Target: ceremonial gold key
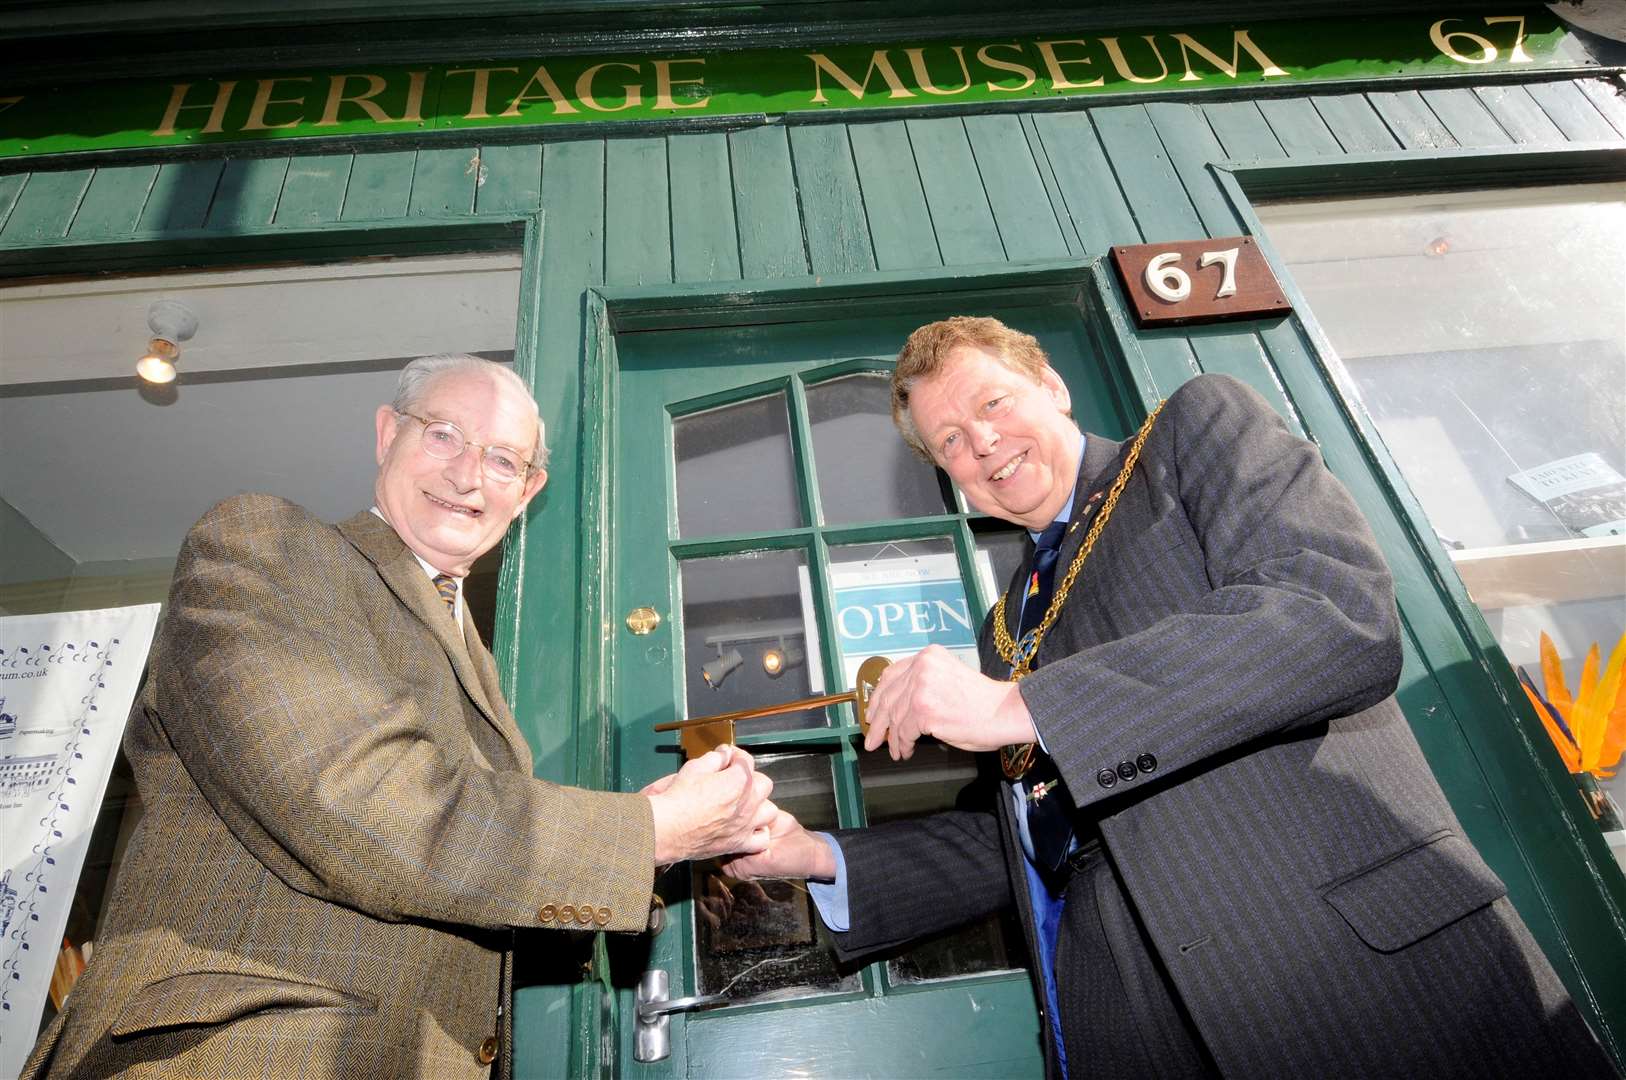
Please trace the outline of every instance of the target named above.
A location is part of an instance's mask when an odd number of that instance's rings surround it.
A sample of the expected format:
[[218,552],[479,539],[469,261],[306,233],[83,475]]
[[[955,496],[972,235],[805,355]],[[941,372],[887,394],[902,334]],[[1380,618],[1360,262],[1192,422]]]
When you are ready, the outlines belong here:
[[876,656],[865,659],[858,670],[855,690],[818,696],[777,704],[655,725],[655,732],[678,731],[686,759],[696,758],[720,745],[735,743],[735,723],[852,701],[860,728],[867,734],[867,710],[869,698],[882,673],[891,663],[886,657]]

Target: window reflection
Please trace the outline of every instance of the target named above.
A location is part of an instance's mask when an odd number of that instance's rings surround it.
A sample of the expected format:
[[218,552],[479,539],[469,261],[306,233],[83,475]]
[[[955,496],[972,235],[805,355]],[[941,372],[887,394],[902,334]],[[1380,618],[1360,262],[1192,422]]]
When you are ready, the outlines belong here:
[[675,418],[674,433],[679,536],[687,538],[799,528],[803,522],[789,436],[788,416],[784,394],[778,393]]
[[806,389],[824,522],[832,524],[938,515],[956,509],[936,469],[917,457],[899,437],[890,417],[890,373],[863,372],[813,384]]

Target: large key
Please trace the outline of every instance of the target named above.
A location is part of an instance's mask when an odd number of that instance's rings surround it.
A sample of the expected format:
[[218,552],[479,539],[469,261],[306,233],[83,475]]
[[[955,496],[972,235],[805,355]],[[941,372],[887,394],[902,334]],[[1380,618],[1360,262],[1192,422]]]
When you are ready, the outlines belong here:
[[681,731],[680,740],[686,759],[693,759],[721,745],[735,743],[735,723],[848,702],[853,703],[860,728],[867,733],[867,710],[869,698],[882,673],[891,663],[886,657],[876,656],[865,660],[858,669],[856,688],[850,691],[823,695],[777,704],[655,725],[655,732]]

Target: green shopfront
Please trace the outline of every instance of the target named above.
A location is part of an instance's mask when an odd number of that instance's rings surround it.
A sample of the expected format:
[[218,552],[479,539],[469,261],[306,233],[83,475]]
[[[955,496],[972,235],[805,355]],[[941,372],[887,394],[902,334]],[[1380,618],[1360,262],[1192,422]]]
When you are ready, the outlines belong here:
[[[405,356],[456,349],[512,362],[540,398],[553,454],[549,487],[484,567],[471,598],[545,779],[634,791],[680,761],[676,738],[653,724],[846,689],[865,656],[937,643],[965,650],[1021,550],[1021,534],[971,511],[941,476],[907,456],[890,428],[885,377],[907,331],[949,313],[993,314],[1038,336],[1069,383],[1082,426],[1119,438],[1194,373],[1225,372],[1248,382],[1319,447],[1368,515],[1393,570],[1406,633],[1400,701],[1452,805],[1603,1042],[1626,1063],[1626,778],[1616,776],[1626,725],[1612,653],[1626,628],[1626,17],[1540,5],[1282,4],[876,4],[845,0],[704,5],[581,0],[541,15],[500,0],[295,3],[267,15],[222,3],[121,4],[4,4],[0,77],[0,615],[162,600],[179,536],[203,508],[236,490],[276,490],[334,519],[366,505],[366,442],[326,442],[325,431],[361,431]],[[665,872],[652,933],[633,939],[547,930],[520,934],[513,1054],[517,1076],[1039,1076],[1038,1022],[1015,926],[997,918],[858,968],[836,965],[800,882],[745,886],[704,865]],[[949,807],[973,771],[963,754],[934,748],[903,764],[863,753],[851,705],[837,704],[740,726],[739,738],[776,778],[776,798],[811,826],[874,824]],[[116,769],[66,943],[83,954],[137,803]],[[178,299],[201,317],[168,391],[139,385],[132,369],[160,299]],[[661,984],[678,1007],[640,1033],[637,1002]]]

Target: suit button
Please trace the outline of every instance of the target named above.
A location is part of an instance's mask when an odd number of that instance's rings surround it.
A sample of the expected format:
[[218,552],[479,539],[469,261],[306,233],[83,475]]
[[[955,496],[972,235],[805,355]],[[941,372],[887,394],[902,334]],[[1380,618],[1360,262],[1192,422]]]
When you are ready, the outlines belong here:
[[494,1035],[486,1038],[482,1041],[476,1053],[476,1060],[483,1065],[489,1065],[496,1059],[500,1045],[498,1037]]
[[611,909],[607,907],[601,907],[596,912],[594,916],[595,923],[599,926],[606,926],[612,917]]
[[542,907],[538,914],[539,920],[543,922],[549,922],[553,921],[557,913],[555,905],[549,904]]
[[1096,774],[1096,778],[1099,785],[1104,788],[1111,788],[1117,783],[1118,777],[1116,773],[1111,769],[1104,768]]
[[1117,774],[1122,780],[1127,781],[1133,780],[1137,775],[1137,769],[1134,763],[1129,761],[1123,761],[1118,764],[1117,769]]
[[574,921],[576,913],[576,911],[573,905],[566,904],[561,906],[558,910],[558,918],[560,922],[567,923]]
[[577,907],[575,918],[576,922],[581,925],[587,925],[592,923],[595,915],[594,910],[591,905],[584,905]]
[[1155,756],[1149,752],[1140,754],[1136,760],[1136,765],[1141,772],[1146,773],[1152,773],[1157,767],[1157,760]]

